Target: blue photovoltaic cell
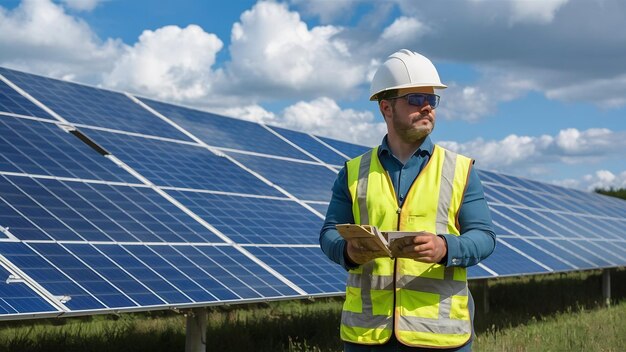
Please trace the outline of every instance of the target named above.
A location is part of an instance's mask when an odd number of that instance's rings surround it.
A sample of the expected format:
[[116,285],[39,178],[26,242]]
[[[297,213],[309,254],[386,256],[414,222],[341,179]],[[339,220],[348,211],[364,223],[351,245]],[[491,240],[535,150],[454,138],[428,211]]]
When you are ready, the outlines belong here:
[[321,140],[345,155],[350,158],[354,158],[362,154],[363,154],[371,149],[371,147],[362,146],[337,140],[324,137],[317,137],[321,139]]
[[476,265],[467,268],[467,275],[468,279],[473,279],[490,278],[495,276],[489,272],[478,265]]
[[203,147],[113,133],[89,130],[86,133],[120,159],[158,186],[165,186],[217,191],[274,196],[283,196],[276,189],[259,180],[258,178],[226,158],[218,156]]
[[176,288],[193,302],[209,302],[217,299],[207,291],[197,282],[193,280],[172,263],[167,261],[162,257],[155,253],[150,247],[144,246],[125,246],[124,248],[149,267],[160,275],[164,279]]
[[233,294],[242,299],[253,299],[262,296],[268,297],[289,296],[296,295],[295,291],[266,270],[260,267],[249,258],[231,246],[196,246],[192,248],[185,246],[179,246],[174,248],[208,273],[230,291],[230,293],[216,293],[220,299],[231,299]]
[[211,146],[235,149],[295,158],[306,160],[312,160],[310,158],[257,123],[221,116],[206,112],[154,101],[141,98],[142,101],[189,132]]
[[331,197],[332,186],[337,174],[325,167],[318,164],[312,164],[241,154],[235,153],[229,153],[229,155],[246,166],[282,188],[299,199],[301,200],[328,201]]
[[328,204],[309,203],[306,203],[310,206],[316,210],[321,214],[325,216],[328,208]]
[[6,269],[0,266],[0,315],[7,315],[29,313],[35,313],[58,312],[53,306],[41,297],[25,284],[21,282],[17,282],[7,283],[6,280],[10,274]]
[[70,122],[165,137],[184,140],[190,140],[184,134],[137,104],[123,94],[73,83],[37,76],[0,68],[0,73],[45,105],[65,119]]
[[309,135],[304,133],[286,129],[272,126],[269,127],[300,147],[310,153],[324,162],[329,164],[343,166],[347,159],[337,153],[326,146],[320,143]]
[[502,244],[498,244],[496,250],[486,259],[482,261],[483,264],[491,269],[501,276],[516,275],[522,275],[542,273],[548,272],[548,270],[544,268],[506,246]]
[[42,286],[53,295],[58,296],[70,296],[72,300],[66,301],[65,306],[73,310],[92,310],[105,308],[105,306],[90,294],[69,278],[38,254],[22,243],[6,242],[0,242],[0,253],[22,270],[31,278]]
[[596,266],[586,258],[585,259],[585,254],[578,251],[571,251],[550,240],[546,239],[530,239],[530,241],[536,244],[551,253],[557,258],[561,258],[571,263],[576,266],[579,270],[590,269]]
[[55,124],[20,118],[0,116],[0,171],[23,173],[75,178],[130,182],[136,182],[135,178],[127,172],[117,166],[73,135],[64,131]]
[[588,261],[592,262],[596,268],[601,267],[608,267],[612,266],[612,263],[603,258],[601,254],[599,254],[594,251],[589,249],[587,245],[587,241],[574,241],[555,239],[552,242],[572,252],[584,257]]
[[108,282],[66,250],[58,244],[54,243],[32,243],[28,245],[59,269],[66,275],[101,302],[105,306],[110,308],[136,306],[136,303],[132,301],[118,289]]
[[29,116],[53,119],[50,115],[26,98],[2,81],[0,81],[0,111]]
[[341,293],[345,292],[346,272],[342,267],[330,261],[323,253],[319,247],[246,247],[250,252],[308,293],[308,294]]
[[117,264],[110,258],[90,244],[64,244],[63,247],[76,256],[89,267],[96,271],[106,280],[116,287],[137,305],[148,307],[146,306],[162,305],[167,303],[139,281],[139,280],[127,272],[126,268],[122,267]]
[[122,268],[128,273],[141,282],[141,284],[148,288],[162,299],[170,304],[178,303],[180,304],[193,302],[191,298],[186,295],[171,283],[166,280],[155,268],[150,268],[146,263],[134,256],[122,246],[116,245],[95,245],[95,247]]
[[545,249],[539,246],[534,246],[527,241],[517,238],[507,238],[501,240],[518,249],[536,260],[549,267],[554,271],[569,271],[579,269],[574,264],[570,265],[555,257],[554,254],[548,251],[543,251],[539,248]]
[[71,240],[75,241],[186,242],[222,242],[218,237],[150,188],[94,184],[22,177],[0,176],[0,185],[0,226],[8,227],[12,234],[21,240]]
[[214,247],[210,246],[189,246],[95,245],[97,249],[104,253],[138,281],[168,303],[183,303],[225,301],[288,296],[296,294],[294,290],[290,288],[238,251],[229,246]]
[[291,200],[272,199],[214,194],[206,193],[168,190],[167,192],[180,202],[232,240],[239,243],[274,244],[319,244],[319,231],[322,220],[301,205]]

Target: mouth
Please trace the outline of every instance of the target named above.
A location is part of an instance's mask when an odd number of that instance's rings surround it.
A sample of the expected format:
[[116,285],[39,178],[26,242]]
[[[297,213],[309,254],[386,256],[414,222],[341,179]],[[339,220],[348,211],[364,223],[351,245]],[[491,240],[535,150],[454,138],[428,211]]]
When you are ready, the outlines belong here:
[[432,117],[428,114],[422,114],[414,120],[414,122],[418,122],[424,120],[426,120],[432,123]]

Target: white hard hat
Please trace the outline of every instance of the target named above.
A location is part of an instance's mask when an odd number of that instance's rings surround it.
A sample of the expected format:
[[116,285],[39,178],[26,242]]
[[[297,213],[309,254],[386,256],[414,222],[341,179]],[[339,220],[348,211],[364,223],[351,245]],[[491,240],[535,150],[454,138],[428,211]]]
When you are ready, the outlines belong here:
[[374,76],[370,88],[370,100],[378,100],[377,95],[384,91],[395,89],[418,87],[432,87],[436,89],[443,89],[448,87],[441,83],[437,70],[429,59],[418,53],[406,49],[402,49],[390,55],[384,63],[379,67]]

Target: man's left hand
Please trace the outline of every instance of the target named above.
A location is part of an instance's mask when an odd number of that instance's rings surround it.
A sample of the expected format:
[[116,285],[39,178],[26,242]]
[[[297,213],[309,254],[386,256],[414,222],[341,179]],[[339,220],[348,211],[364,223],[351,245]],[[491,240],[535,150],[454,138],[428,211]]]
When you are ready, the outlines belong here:
[[444,239],[434,234],[426,232],[422,232],[414,237],[408,237],[397,240],[405,243],[400,243],[399,249],[400,249],[396,256],[407,258],[412,258],[418,261],[428,263],[439,263],[447,253],[447,245]]

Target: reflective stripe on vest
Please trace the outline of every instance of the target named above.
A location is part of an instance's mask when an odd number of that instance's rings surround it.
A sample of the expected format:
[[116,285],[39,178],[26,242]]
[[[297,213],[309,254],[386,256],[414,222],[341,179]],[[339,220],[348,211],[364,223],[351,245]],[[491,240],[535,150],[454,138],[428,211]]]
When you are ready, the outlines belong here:
[[[443,348],[461,346],[471,338],[471,324],[468,307],[468,294],[465,268],[452,267],[448,268],[442,265],[424,263],[405,258],[377,258],[349,272],[344,305],[342,315],[341,336],[344,341],[365,344],[381,344],[387,342],[394,330],[398,341],[410,346]],[[409,189],[403,206],[399,209],[392,182],[378,159],[377,148],[347,162],[348,185],[352,198],[355,223],[375,225],[383,231],[426,231],[431,233],[460,235],[457,223],[457,218],[472,161],[468,158],[446,150],[436,145],[431,158]]]

